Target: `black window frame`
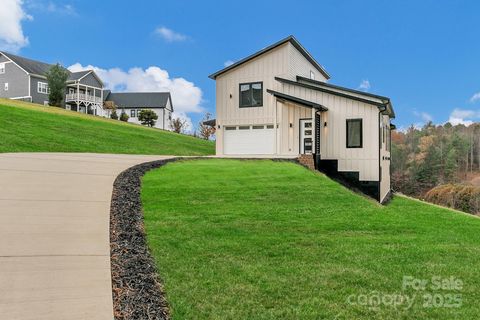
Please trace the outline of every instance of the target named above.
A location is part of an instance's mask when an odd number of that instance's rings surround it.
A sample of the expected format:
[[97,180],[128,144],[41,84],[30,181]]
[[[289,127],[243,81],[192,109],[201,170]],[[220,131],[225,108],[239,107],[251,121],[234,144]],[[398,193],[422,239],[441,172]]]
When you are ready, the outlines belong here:
[[[363,119],[361,118],[357,118],[353,119],[346,119],[346,148],[363,148]],[[348,132],[349,134],[349,123],[353,123],[355,122],[359,122],[360,124],[360,145],[358,146],[350,146],[348,136],[349,138]]]
[[130,116],[131,118],[135,118],[136,116],[136,109],[131,109],[130,112]]
[[[259,107],[263,107],[263,98],[264,93],[263,88],[263,81],[259,81],[255,82],[239,83],[239,108],[244,108]],[[260,84],[261,86],[262,95],[262,99],[260,104],[252,105],[242,105],[241,96],[242,98],[242,93],[241,89],[242,85],[248,85],[250,86],[251,96],[251,101],[253,101],[253,91],[252,86],[256,84]]]

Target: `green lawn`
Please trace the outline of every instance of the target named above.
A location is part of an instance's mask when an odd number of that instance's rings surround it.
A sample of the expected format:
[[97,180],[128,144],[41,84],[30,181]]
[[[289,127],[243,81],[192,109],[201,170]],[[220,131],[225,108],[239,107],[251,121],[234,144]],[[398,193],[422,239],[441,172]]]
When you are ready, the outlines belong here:
[[[397,196],[385,207],[349,191],[321,174],[312,172],[292,163],[265,160],[251,161],[207,159],[177,162],[147,173],[143,180],[142,198],[148,241],[164,283],[174,319],[428,319],[476,319],[480,313],[480,222],[478,218]],[[461,290],[434,290],[430,283],[425,291],[402,290],[402,276],[431,280],[433,276],[447,278],[452,276],[464,282]],[[362,299],[356,304],[348,303],[363,294],[369,297],[376,294],[386,297],[393,294],[405,295],[415,300],[411,307],[382,305],[373,309],[365,305]],[[437,294],[436,307],[428,307],[428,294]],[[452,294],[460,294],[462,305],[458,307],[445,307],[456,304]],[[444,299],[444,304],[439,304],[438,299]]]
[[177,134],[165,131],[79,113],[52,107],[45,107],[23,102],[0,99],[0,153],[5,152],[83,152],[106,153],[140,154],[177,155],[205,155],[214,154],[214,143],[184,135]]

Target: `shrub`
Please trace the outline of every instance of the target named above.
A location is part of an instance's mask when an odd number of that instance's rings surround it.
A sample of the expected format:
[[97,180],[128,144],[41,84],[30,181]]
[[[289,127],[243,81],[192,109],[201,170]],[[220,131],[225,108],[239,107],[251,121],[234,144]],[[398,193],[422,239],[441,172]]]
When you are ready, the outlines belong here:
[[474,214],[480,214],[480,187],[471,185],[455,184],[448,184],[444,185],[441,185],[434,188],[427,192],[424,200],[437,204]]
[[117,113],[116,110],[113,110],[110,115],[110,117],[111,119],[118,120],[118,118],[119,118]]
[[152,127],[155,125],[157,118],[158,120],[158,116],[153,110],[147,109],[142,109],[139,113],[138,118],[142,125],[146,125],[150,127]]
[[127,122],[128,122],[129,117],[126,113],[122,112],[120,116],[120,121]]

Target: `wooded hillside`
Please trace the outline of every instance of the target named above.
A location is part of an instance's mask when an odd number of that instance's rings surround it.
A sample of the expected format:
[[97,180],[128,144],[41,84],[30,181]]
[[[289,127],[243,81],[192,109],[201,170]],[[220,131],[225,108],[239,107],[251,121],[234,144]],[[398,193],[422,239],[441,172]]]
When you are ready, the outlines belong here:
[[[480,213],[480,206],[478,197],[480,185],[476,185],[480,175],[480,123],[476,123],[469,126],[459,125],[453,126],[449,123],[442,125],[435,125],[430,122],[421,128],[410,127],[406,132],[392,132],[392,186],[394,190],[413,196],[426,199],[431,201],[473,213]],[[465,201],[466,198],[469,205],[464,205]],[[456,199],[458,195],[464,200]],[[464,189],[460,186],[470,186]],[[462,196],[458,193],[462,190]]]

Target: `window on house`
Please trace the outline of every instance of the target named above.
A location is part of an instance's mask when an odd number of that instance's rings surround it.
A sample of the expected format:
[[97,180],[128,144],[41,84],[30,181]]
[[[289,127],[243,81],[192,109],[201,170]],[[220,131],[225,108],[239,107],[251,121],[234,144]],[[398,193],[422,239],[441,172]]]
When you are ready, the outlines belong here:
[[5,83],[4,88],[5,91],[8,91],[9,89],[9,83]]
[[0,74],[4,74],[5,72],[5,63],[0,63]]
[[74,94],[75,93],[75,89],[71,88],[69,88],[69,94]]
[[349,148],[362,148],[363,144],[363,138],[362,119],[347,119],[346,122],[346,147]]
[[136,111],[137,110],[133,109],[130,111],[130,115],[133,119],[133,117],[136,117]]
[[312,71],[310,71],[310,79],[315,80],[315,73]]
[[256,82],[254,83],[248,83],[240,84],[239,92],[239,107],[259,107],[263,106],[263,82]]
[[43,82],[38,82],[37,87],[38,94],[39,93],[48,94],[50,91],[48,87],[48,84]]

